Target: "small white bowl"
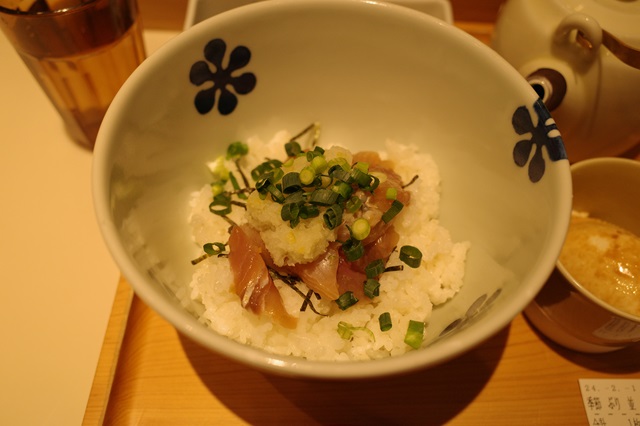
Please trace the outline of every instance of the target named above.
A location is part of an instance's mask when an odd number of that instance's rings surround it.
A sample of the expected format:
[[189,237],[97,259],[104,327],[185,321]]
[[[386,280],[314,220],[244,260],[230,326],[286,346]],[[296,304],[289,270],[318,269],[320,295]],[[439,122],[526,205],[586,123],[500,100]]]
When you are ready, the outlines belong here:
[[[344,379],[382,376],[437,365],[474,347],[504,328],[535,296],[551,272],[565,236],[571,209],[571,179],[562,142],[548,113],[529,84],[495,52],[467,34],[439,20],[404,7],[369,1],[329,0],[286,1],[272,0],[234,9],[197,24],[162,47],[136,70],[115,99],[100,130],[95,150],[93,186],[98,221],[113,257],[140,298],[184,334],[207,348],[261,370],[289,376]],[[456,241],[471,241],[463,290],[451,301],[436,309],[426,329],[429,346],[394,358],[368,362],[313,362],[298,358],[277,356],[232,341],[207,329],[181,301],[187,293],[192,271],[190,262],[201,250],[193,244],[187,220],[189,194],[210,180],[204,163],[221,154],[229,142],[256,135],[266,140],[282,128],[293,131],[316,121],[323,125],[323,140],[345,142],[352,150],[381,149],[385,138],[416,145],[435,159],[442,177],[441,221]],[[257,84],[235,87],[217,77],[199,86],[190,81],[191,65],[205,61],[205,45],[219,39],[227,46],[221,68],[226,70],[229,62],[255,77]],[[200,91],[214,87],[227,89],[226,100],[197,97]]]

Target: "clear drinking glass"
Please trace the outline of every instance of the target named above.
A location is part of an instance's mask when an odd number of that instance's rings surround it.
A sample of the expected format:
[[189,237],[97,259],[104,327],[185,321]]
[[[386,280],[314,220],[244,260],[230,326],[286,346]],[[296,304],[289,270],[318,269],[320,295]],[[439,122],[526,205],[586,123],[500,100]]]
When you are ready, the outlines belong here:
[[107,108],[126,79],[146,57],[142,37],[142,30],[136,0],[0,0],[0,27],[60,114],[71,137],[80,144],[91,149],[94,145],[97,133]]

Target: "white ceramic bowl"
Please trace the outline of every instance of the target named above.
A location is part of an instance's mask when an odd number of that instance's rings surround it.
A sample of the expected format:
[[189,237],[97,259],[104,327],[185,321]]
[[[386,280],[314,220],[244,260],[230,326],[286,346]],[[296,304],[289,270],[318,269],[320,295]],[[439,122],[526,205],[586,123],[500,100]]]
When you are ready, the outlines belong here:
[[[286,1],[272,0],[232,10],[200,23],[166,44],[139,67],[121,89],[105,118],[96,143],[93,182],[97,217],[106,242],[122,272],[141,299],[187,336],[214,351],[267,372],[299,377],[354,378],[381,376],[435,365],[471,349],[505,327],[534,297],[552,271],[568,225],[571,202],[570,174],[561,139],[534,91],[519,74],[494,52],[462,31],[429,16],[402,7],[368,1],[328,0]],[[266,141],[281,128],[294,131],[316,121],[323,125],[323,140],[346,142],[352,150],[381,148],[385,138],[418,145],[439,164],[442,180],[441,223],[450,230],[454,240],[471,242],[464,287],[454,299],[435,310],[426,330],[430,345],[399,357],[370,362],[326,363],[273,355],[236,343],[205,328],[180,300],[186,294],[192,271],[191,261],[202,250],[193,244],[187,218],[189,194],[211,179],[203,164],[221,154],[230,142],[257,135]],[[257,80],[254,88],[227,85],[227,99],[212,105],[196,95],[202,90],[213,87],[211,80],[199,86],[190,82],[191,65],[205,60],[204,46],[216,39],[226,43],[222,68],[228,69],[228,57],[240,70],[233,74],[252,73]],[[251,55],[242,62],[237,46],[245,46]],[[215,78],[217,89],[230,82]]]

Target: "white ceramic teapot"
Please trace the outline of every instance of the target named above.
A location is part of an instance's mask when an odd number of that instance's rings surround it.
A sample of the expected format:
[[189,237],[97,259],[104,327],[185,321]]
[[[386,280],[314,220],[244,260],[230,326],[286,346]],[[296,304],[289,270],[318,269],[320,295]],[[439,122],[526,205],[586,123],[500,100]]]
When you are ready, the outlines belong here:
[[556,122],[564,140],[569,160],[573,162],[588,158],[604,156],[617,156],[633,149],[640,143],[640,0],[508,0],[500,10],[491,46],[523,75],[540,95]]

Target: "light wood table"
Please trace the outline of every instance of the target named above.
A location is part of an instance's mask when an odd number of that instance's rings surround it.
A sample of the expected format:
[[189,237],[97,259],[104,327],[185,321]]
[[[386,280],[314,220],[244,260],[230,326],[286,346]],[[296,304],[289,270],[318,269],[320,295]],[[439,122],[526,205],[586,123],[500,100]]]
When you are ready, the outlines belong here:
[[[582,378],[640,378],[640,345],[610,354],[594,355],[578,354],[559,347],[537,334],[522,315],[492,338],[473,350],[441,366],[407,375],[375,380],[344,382],[289,379],[262,373],[212,353],[180,335],[175,329],[134,296],[126,281],[122,280],[119,284],[112,313],[84,420],[86,425],[106,424],[127,425],[224,425],[241,424],[264,425],[438,425],[588,425],[578,382]],[[492,25],[480,23],[456,23],[486,43],[490,39]]]

